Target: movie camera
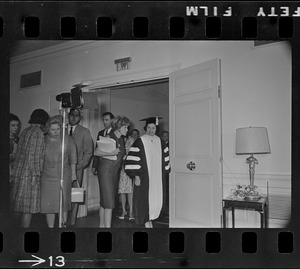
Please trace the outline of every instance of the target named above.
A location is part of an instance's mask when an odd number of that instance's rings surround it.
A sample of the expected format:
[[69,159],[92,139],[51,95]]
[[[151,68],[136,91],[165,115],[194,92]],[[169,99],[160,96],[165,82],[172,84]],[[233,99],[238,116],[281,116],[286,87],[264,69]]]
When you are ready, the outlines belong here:
[[81,86],[79,85],[74,85],[76,86],[72,88],[70,92],[62,93],[56,96],[56,100],[59,102],[61,102],[62,108],[79,108],[79,109],[83,108],[84,100],[83,102]]

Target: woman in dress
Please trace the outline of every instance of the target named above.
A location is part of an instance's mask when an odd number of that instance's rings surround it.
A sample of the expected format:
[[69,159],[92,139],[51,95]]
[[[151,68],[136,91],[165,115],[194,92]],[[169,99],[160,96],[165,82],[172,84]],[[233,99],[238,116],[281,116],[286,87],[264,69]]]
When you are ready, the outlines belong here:
[[[41,213],[46,214],[46,220],[49,228],[53,228],[55,223],[55,214],[59,212],[61,170],[62,162],[62,118],[59,114],[49,119],[46,126],[49,134],[45,138],[45,156],[44,167],[41,180]],[[65,137],[63,164],[63,201],[62,205],[63,221],[65,224],[67,220],[68,211],[71,210],[71,189],[72,181],[76,180],[76,172],[77,154],[75,142],[72,138],[66,134]]]
[[10,127],[9,125],[10,133],[10,164],[14,161],[17,148],[17,143],[18,145],[20,127],[21,123],[19,117],[11,113],[10,114]]
[[[119,181],[120,173],[125,152],[124,140],[123,136],[126,136],[130,122],[129,119],[123,116],[118,116],[113,119],[112,124],[112,131],[106,136],[114,140],[116,144],[116,149],[108,152],[103,150],[98,146],[94,154],[97,156],[101,156],[103,157],[97,168],[98,174],[99,187],[100,197],[100,208],[99,212],[100,220],[100,228],[111,228],[112,211],[115,207],[115,199],[117,194]],[[113,160],[112,156],[117,157]],[[100,139],[101,142],[101,136]]]
[[[122,169],[120,175],[119,188],[118,193],[120,194],[122,209],[122,213],[120,217],[119,215],[119,219],[123,220],[127,214],[126,207],[126,200],[128,200],[129,210],[129,221],[134,220],[133,215],[132,199],[133,195],[133,185],[132,178],[131,178],[125,173],[124,166],[122,166]],[[125,159],[128,154],[130,148],[135,141],[139,136],[139,132],[137,129],[133,129],[130,134],[126,140],[125,144],[126,154],[123,159]]]
[[130,149],[127,157],[125,161],[125,171],[130,177],[134,177],[134,182],[135,184],[133,192],[133,216],[135,219],[136,224],[144,224],[146,228],[153,228],[152,221],[153,220],[159,217],[162,208],[163,198],[163,181],[165,174],[170,171],[169,158],[169,151],[164,141],[156,135],[156,133],[158,126],[158,117],[152,117],[145,119],[142,119],[146,121],[145,129],[146,133],[135,141],[133,145]]
[[12,210],[21,214],[21,226],[24,228],[28,228],[31,222],[32,214],[40,212],[40,177],[42,172],[45,148],[44,139],[44,134],[41,128],[45,125],[49,117],[48,113],[42,109],[37,109],[32,112],[29,120],[30,126],[23,130],[20,137],[14,161],[12,165],[11,199],[12,205]]
[[[11,113],[10,114],[9,122],[10,140],[10,159],[9,164],[10,178],[9,180],[10,188],[13,188],[12,165],[12,164],[15,159],[19,137],[20,126],[21,124],[20,119],[15,115]],[[19,213],[15,212],[14,215],[16,223],[17,222],[19,221]],[[12,206],[13,202],[13,198],[11,195],[10,198],[10,206]],[[13,193],[11,191],[11,193],[10,195]]]

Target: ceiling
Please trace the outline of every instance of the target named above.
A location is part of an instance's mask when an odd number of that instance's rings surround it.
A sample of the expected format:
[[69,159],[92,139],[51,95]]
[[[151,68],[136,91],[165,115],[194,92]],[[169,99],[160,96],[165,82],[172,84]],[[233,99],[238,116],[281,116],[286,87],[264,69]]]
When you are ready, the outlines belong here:
[[19,56],[19,55],[31,52],[48,47],[61,44],[68,41],[54,40],[23,40],[21,41],[16,41],[11,47],[10,52],[10,56],[12,57]]
[[[169,93],[169,84],[167,80],[162,81],[152,82],[141,84],[130,84],[126,86],[115,87],[111,88],[113,95],[118,98],[128,98],[138,100],[142,100],[146,101],[150,99],[156,102],[161,103],[168,103]],[[16,41],[13,45],[12,44],[10,57],[17,56],[34,51],[61,44],[69,41],[53,40],[24,40],[20,41]]]

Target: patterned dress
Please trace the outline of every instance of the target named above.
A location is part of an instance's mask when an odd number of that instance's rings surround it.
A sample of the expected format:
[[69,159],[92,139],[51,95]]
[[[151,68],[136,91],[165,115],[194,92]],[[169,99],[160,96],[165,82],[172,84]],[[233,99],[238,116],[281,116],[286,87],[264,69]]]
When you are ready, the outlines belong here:
[[41,129],[38,125],[32,125],[25,129],[21,134],[16,153],[15,159],[12,165],[11,188],[11,209],[16,212],[29,213],[36,213],[40,212],[40,178],[43,166],[45,146],[44,141],[44,135]]
[[170,171],[169,158],[169,151],[164,141],[163,141],[157,136],[150,136],[146,134],[136,140],[130,149],[127,157],[125,161],[125,172],[131,177],[139,176],[141,181],[140,186],[135,185],[133,192],[133,215],[137,224],[144,224],[150,220],[153,220],[159,217],[163,202],[163,180],[166,174]]
[[[133,181],[126,173],[124,169],[124,166],[122,166],[122,169],[120,173],[120,177],[118,193],[132,193],[133,191]],[[129,136],[125,143],[126,155],[127,157],[130,148],[134,142],[134,139],[130,136]]]

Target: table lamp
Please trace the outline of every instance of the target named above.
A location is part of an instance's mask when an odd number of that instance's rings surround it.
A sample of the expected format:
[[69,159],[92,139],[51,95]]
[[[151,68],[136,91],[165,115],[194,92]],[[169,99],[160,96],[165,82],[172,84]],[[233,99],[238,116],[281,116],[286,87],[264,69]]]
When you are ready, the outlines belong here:
[[247,127],[241,128],[236,129],[236,155],[251,155],[246,159],[246,163],[249,164],[250,184],[249,186],[250,190],[246,196],[246,198],[251,200],[259,199],[260,195],[255,190],[254,182],[255,166],[258,162],[256,158],[252,155],[257,154],[263,154],[270,153],[270,146],[269,142],[267,129],[264,127]]

